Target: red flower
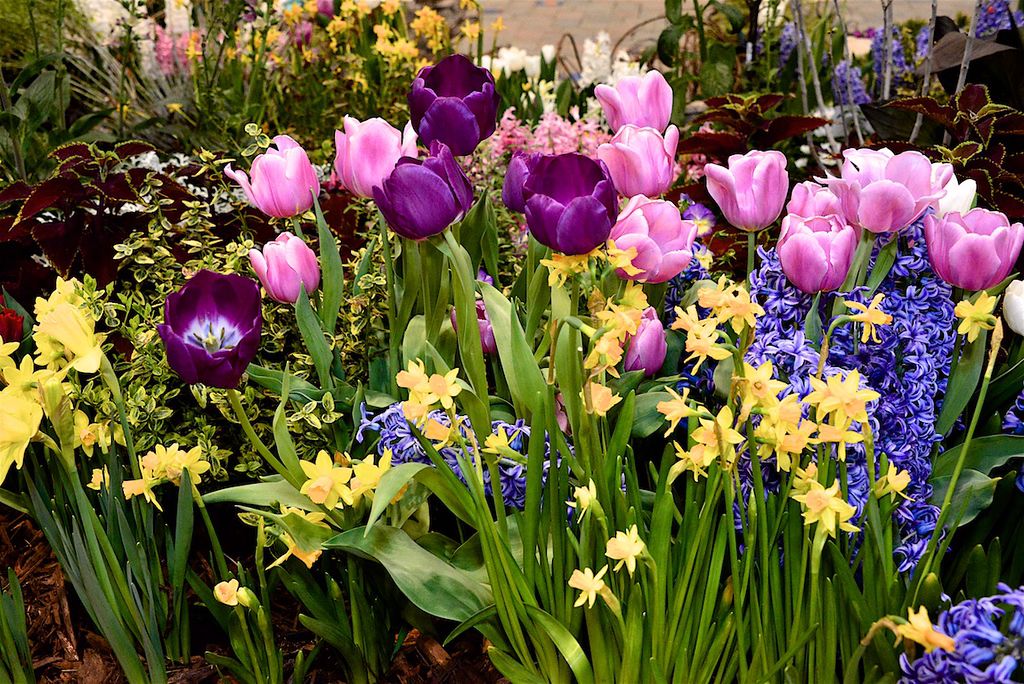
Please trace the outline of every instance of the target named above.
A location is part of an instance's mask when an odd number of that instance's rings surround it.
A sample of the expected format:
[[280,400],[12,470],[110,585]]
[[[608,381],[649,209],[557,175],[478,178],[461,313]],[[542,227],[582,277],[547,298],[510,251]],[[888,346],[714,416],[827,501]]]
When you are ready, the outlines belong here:
[[12,309],[6,307],[0,306],[0,338],[4,342],[21,342],[23,335],[23,317]]

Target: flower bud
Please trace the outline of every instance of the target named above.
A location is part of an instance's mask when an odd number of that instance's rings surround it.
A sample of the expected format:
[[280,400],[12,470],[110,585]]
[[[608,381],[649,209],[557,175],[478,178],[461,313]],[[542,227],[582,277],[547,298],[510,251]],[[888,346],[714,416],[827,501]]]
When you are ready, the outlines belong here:
[[294,303],[299,299],[300,285],[305,287],[307,294],[312,292],[318,287],[320,279],[320,269],[316,255],[303,240],[286,231],[277,237],[275,241],[265,244],[262,251],[254,249],[249,251],[249,258],[252,266],[263,287],[271,298],[282,303]]

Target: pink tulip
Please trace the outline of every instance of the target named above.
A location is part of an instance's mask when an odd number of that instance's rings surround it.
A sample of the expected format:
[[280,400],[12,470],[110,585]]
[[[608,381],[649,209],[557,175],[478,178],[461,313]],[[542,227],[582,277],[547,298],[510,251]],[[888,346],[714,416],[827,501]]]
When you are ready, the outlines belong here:
[[320,184],[315,170],[310,162],[306,153],[291,137],[280,135],[273,139],[274,146],[269,147],[264,154],[259,155],[253,160],[250,172],[252,177],[251,182],[245,171],[233,170],[229,164],[225,169],[225,175],[239,184],[251,204],[270,216],[278,218],[286,218],[302,214],[312,206],[314,198],[320,191]]
[[351,192],[361,197],[369,198],[373,196],[373,188],[382,186],[383,180],[389,176],[401,157],[417,158],[416,134],[410,121],[402,133],[381,118],[372,118],[362,122],[347,115],[344,119],[344,133],[336,130],[335,137],[337,151],[334,163],[335,172],[342,185]]
[[976,291],[991,288],[1007,277],[1016,262],[1024,240],[1024,227],[1019,223],[1010,224],[1004,213],[975,208],[964,214],[952,212],[941,218],[931,215],[925,216],[924,229],[930,262],[934,271],[947,283],[965,290]]
[[811,181],[806,181],[796,185],[793,189],[790,201],[786,206],[787,214],[803,217],[837,215],[842,216],[842,210],[839,199],[827,188]]
[[758,231],[774,223],[780,215],[789,190],[789,178],[786,170],[787,160],[783,153],[774,151],[751,151],[744,155],[729,156],[727,168],[717,164],[708,164],[704,167],[708,192],[716,202],[729,223],[745,231]]
[[679,137],[678,129],[673,125],[668,127],[663,137],[658,130],[648,127],[640,128],[629,123],[622,127],[610,142],[598,146],[597,157],[607,165],[614,185],[620,194],[630,197],[637,195],[652,197],[662,194],[670,188],[676,177],[675,154]]
[[320,279],[320,269],[316,255],[303,240],[288,232],[284,232],[273,241],[265,244],[262,250],[250,249],[249,258],[253,269],[268,295],[274,300],[284,303],[294,303],[299,299],[300,285],[304,286],[307,293],[311,293],[318,287]]
[[896,232],[919,219],[926,209],[944,195],[943,185],[949,180],[943,169],[938,169],[934,179],[932,164],[925,156],[917,152],[909,151],[894,155],[888,150],[845,150],[841,177],[823,179],[840,201],[844,215],[850,223],[876,233]]
[[621,213],[611,231],[610,237],[619,249],[637,248],[637,255],[631,263],[641,272],[631,276],[620,269],[617,274],[622,278],[652,283],[660,283],[668,281],[686,269],[693,257],[692,248],[697,230],[695,222],[681,219],[678,207],[673,202],[651,199],[641,195],[631,198]]
[[631,76],[620,79],[615,86],[601,84],[596,87],[595,94],[613,131],[619,131],[623,126],[630,124],[640,127],[651,127],[663,132],[671,119],[673,103],[673,90],[660,72],[652,70],[641,76]]
[[855,229],[847,224],[837,215],[802,217],[790,213],[783,218],[778,253],[785,276],[801,291],[812,294],[837,289],[842,285],[850,269],[858,241],[858,235]]
[[334,0],[317,0],[317,10],[319,14],[327,16],[333,16],[334,12]]
[[628,338],[623,367],[627,371],[643,371],[646,377],[652,377],[658,372],[664,363],[667,352],[667,344],[663,325],[659,319],[654,307],[648,307],[643,313],[635,335]]

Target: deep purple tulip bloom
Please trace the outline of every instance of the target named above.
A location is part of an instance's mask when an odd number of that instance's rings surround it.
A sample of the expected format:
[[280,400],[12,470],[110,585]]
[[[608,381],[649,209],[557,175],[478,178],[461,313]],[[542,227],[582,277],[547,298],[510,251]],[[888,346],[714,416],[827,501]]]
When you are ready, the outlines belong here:
[[403,157],[381,185],[373,188],[375,202],[391,228],[401,236],[414,240],[422,240],[441,233],[454,222],[463,218],[472,205],[474,197],[470,182],[447,146],[436,142],[431,145],[431,155],[421,160]]
[[413,125],[422,141],[428,146],[435,141],[446,144],[458,156],[471,154],[480,142],[495,132],[499,97],[496,91],[494,78],[489,70],[477,66],[464,55],[455,54],[445,58],[435,65],[422,68],[413,82],[407,98]]
[[606,242],[617,214],[617,196],[607,168],[604,163],[577,153],[559,155],[543,155],[534,162],[528,174],[522,190],[528,227],[531,233],[541,244],[568,255],[586,254]]
[[165,344],[169,366],[186,382],[227,389],[237,388],[242,375],[258,351],[262,324],[260,287],[256,281],[237,275],[220,274],[202,269],[178,291],[169,295],[165,302],[165,322],[156,327]]
[[506,207],[512,211],[519,213],[525,213],[525,199],[523,195],[523,187],[531,169],[542,155],[538,153],[532,153],[520,151],[515,151],[507,167],[502,190],[502,200]]

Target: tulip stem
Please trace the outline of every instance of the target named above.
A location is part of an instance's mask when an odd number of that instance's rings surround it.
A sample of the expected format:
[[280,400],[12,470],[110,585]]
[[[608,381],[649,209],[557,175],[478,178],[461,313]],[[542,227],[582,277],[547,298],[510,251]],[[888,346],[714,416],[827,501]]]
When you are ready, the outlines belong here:
[[246,435],[253,446],[273,469],[281,475],[298,490],[300,484],[294,481],[290,473],[279,459],[275,457],[257,436],[242,406],[239,392],[235,389],[227,389],[227,395],[228,399]]
[[391,250],[388,227],[383,215],[378,210],[378,223],[380,230],[382,248],[385,264],[389,325],[388,346],[389,378],[392,397],[398,397],[398,389],[396,375],[400,369],[399,360],[399,346],[401,337],[398,333],[404,326],[398,327],[398,312],[395,279],[395,272],[393,256]]
[[756,233],[751,231],[747,233],[747,266],[748,282],[752,277],[755,265],[756,243]]

